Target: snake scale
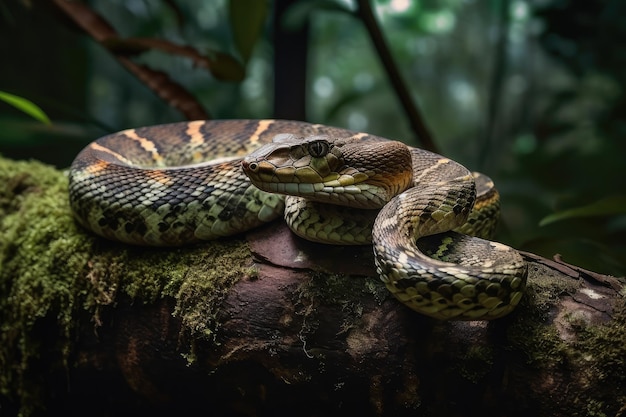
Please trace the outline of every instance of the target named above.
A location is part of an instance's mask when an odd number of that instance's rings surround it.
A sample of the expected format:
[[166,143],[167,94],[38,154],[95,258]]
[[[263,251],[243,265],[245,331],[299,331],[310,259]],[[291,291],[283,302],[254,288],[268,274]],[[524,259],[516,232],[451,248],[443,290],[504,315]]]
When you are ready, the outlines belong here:
[[283,215],[290,228],[298,235],[309,240],[334,244],[372,244],[376,267],[381,279],[396,298],[414,310],[436,319],[485,320],[501,317],[511,312],[521,299],[526,283],[526,265],[518,252],[507,246],[486,240],[492,233],[497,213],[498,197],[492,182],[481,174],[472,173],[460,164],[436,154],[368,134],[322,125],[280,120],[218,120],[185,122],[131,129],[105,136],[90,144],[75,158],[69,173],[69,194],[72,211],[80,224],[100,236],[129,244],[157,246],[175,246],[241,233]]

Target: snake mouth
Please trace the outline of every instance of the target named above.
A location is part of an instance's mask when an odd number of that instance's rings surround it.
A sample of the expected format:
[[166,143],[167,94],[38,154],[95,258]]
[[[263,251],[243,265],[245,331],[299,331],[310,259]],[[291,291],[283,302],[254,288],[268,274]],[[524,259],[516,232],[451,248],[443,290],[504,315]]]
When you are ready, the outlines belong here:
[[388,198],[379,186],[367,182],[370,178],[367,174],[356,171],[344,173],[333,172],[324,177],[309,167],[294,168],[290,167],[277,168],[266,161],[247,158],[242,161],[242,168],[244,172],[255,186],[263,191],[294,196],[305,197],[311,200],[324,203],[370,209],[379,208],[385,204]]

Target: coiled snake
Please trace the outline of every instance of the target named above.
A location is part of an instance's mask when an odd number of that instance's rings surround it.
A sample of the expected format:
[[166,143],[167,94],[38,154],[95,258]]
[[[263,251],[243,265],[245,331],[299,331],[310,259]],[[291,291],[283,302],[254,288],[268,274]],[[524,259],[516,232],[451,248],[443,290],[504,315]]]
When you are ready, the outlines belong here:
[[526,265],[518,253],[507,246],[452,231],[473,232],[484,237],[491,235],[497,194],[488,178],[470,172],[459,164],[435,154],[368,134],[301,122],[266,120],[225,120],[186,122],[132,129],[105,136],[90,144],[77,156],[70,169],[69,190],[71,208],[78,222],[98,235],[129,244],[163,246],[174,246],[236,234],[272,220],[284,212],[285,219],[295,233],[309,240],[340,244],[373,244],[376,267],[382,280],[397,299],[416,311],[438,319],[484,320],[501,317],[512,311],[522,297],[526,279]]

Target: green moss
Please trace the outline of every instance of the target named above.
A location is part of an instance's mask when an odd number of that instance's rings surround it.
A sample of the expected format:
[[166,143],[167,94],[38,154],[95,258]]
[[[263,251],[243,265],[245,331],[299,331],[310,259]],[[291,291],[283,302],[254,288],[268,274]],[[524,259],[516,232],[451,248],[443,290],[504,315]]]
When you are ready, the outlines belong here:
[[478,345],[470,346],[459,362],[457,368],[460,375],[467,380],[475,384],[477,384],[492,372],[494,361],[495,352],[493,346]]
[[[23,377],[27,372],[30,363],[39,356],[40,340],[33,330],[37,322],[47,317],[54,317],[62,338],[69,341],[73,320],[73,311],[83,306],[80,299],[84,294],[84,287],[78,283],[84,275],[89,254],[85,249],[89,247],[87,238],[76,237],[74,223],[67,214],[69,204],[61,196],[66,195],[66,180],[57,170],[36,163],[22,162],[9,162],[0,160],[0,246],[0,321],[2,328],[0,336],[0,388],[5,395],[15,394],[14,390],[17,386],[24,403],[29,403],[29,395],[36,391]],[[70,346],[62,344],[60,358],[66,358]]]
[[107,248],[101,248],[91,257],[88,275],[96,292],[87,299],[87,307],[95,305],[109,305],[115,298],[117,293],[148,304],[162,297],[174,297],[177,302],[174,314],[180,317],[186,329],[196,336],[204,335],[209,336],[216,330],[214,316],[216,307],[231,286],[242,276],[250,276],[254,269],[249,266],[250,254],[248,247],[240,238],[207,243],[187,248],[152,248],[130,247],[113,243],[106,243]]
[[576,353],[571,355],[572,359],[578,362],[585,369],[592,371],[596,378],[593,384],[602,383],[626,386],[626,350],[626,300],[622,300],[621,304],[616,307],[612,320],[602,325],[590,325],[581,322],[577,327],[577,339],[573,346]]
[[[125,296],[135,303],[148,303],[162,297],[173,297],[176,301],[175,314],[181,318],[185,330],[197,337],[212,338],[217,327],[215,316],[217,306],[232,284],[241,277],[253,274],[248,246],[242,239],[226,240],[177,249],[137,248],[105,241],[90,234],[75,224],[72,217],[67,197],[67,178],[59,171],[35,162],[17,162],[0,159],[0,394],[19,400],[23,404],[37,404],[37,376],[33,375],[34,364],[46,353],[45,366],[61,368],[68,366],[67,362],[80,324],[98,326],[103,309],[113,305]],[[48,344],[42,351],[42,322],[48,332],[58,332],[49,338],[55,342],[52,355]]]
[[573,340],[564,340],[555,326],[546,326],[550,307],[558,304],[558,299],[565,293],[576,294],[578,284],[575,280],[560,278],[546,270],[542,270],[530,284],[528,289],[527,298],[520,307],[521,311],[517,319],[508,329],[509,340],[528,355],[528,363],[551,363],[552,365],[564,363],[575,363],[582,358],[586,363],[578,363],[583,368],[589,368],[589,357],[601,360],[597,365],[614,378],[620,378],[626,383],[626,376],[622,372],[626,367],[626,302],[623,298],[619,304],[615,305],[611,320],[604,324],[590,324],[575,314],[565,317],[573,331]]
[[607,410],[605,403],[618,404],[626,399],[615,400],[615,395],[623,390],[626,385],[626,343],[626,300],[621,299],[613,307],[612,319],[603,324],[591,323],[578,314],[564,315],[559,320],[565,320],[571,331],[566,335],[559,333],[558,327],[548,321],[548,306],[559,305],[557,298],[566,293],[574,294],[578,285],[575,280],[558,279],[548,271],[542,270],[530,284],[526,301],[520,307],[519,317],[507,328],[508,339],[512,349],[522,354],[523,366],[530,366],[540,370],[540,374],[552,374],[556,380],[560,374],[568,375],[568,392],[572,392],[572,398],[562,398],[566,405],[577,412],[571,415],[591,416],[614,415],[618,410]]
[[[342,312],[343,320],[338,326],[337,332],[341,333],[349,331],[361,317],[363,313],[362,301],[365,297],[371,297],[370,287],[384,287],[380,282],[369,277],[341,275],[316,272],[311,272],[311,279],[303,281],[295,292],[297,299],[293,301],[295,306],[302,306],[301,314],[305,316],[306,329],[302,329],[301,334],[302,338],[307,333],[315,330],[317,324],[306,318],[321,304],[329,304],[339,306]],[[358,286],[353,280],[359,280]],[[385,290],[386,294],[390,294]]]
[[604,408],[602,403],[599,402],[594,400],[592,400],[585,404],[584,403],[586,414],[589,417],[607,417],[607,413],[606,415],[602,410]]

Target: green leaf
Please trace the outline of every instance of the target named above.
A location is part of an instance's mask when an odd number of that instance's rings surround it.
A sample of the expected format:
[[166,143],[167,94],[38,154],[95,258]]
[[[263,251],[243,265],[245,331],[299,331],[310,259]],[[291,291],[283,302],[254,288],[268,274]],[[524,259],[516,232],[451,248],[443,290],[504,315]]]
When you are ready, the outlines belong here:
[[41,108],[32,102],[28,100],[18,96],[1,91],[0,92],[0,99],[10,105],[20,110],[34,118],[46,124],[51,124],[51,121]]
[[263,0],[257,0],[253,1],[247,0],[230,0],[230,18],[231,28],[235,44],[244,62],[248,62],[253,50],[255,44],[262,32],[266,17],[268,8],[268,2]]
[[209,53],[206,54],[210,63],[210,70],[213,76],[220,80],[229,81],[242,81],[245,77],[245,70],[240,61],[236,60],[233,56],[226,54],[217,52]]
[[547,216],[540,221],[539,225],[544,226],[556,222],[568,219],[586,217],[611,216],[613,215],[626,214],[626,195],[617,195],[615,196],[607,197],[587,205],[564,210]]

